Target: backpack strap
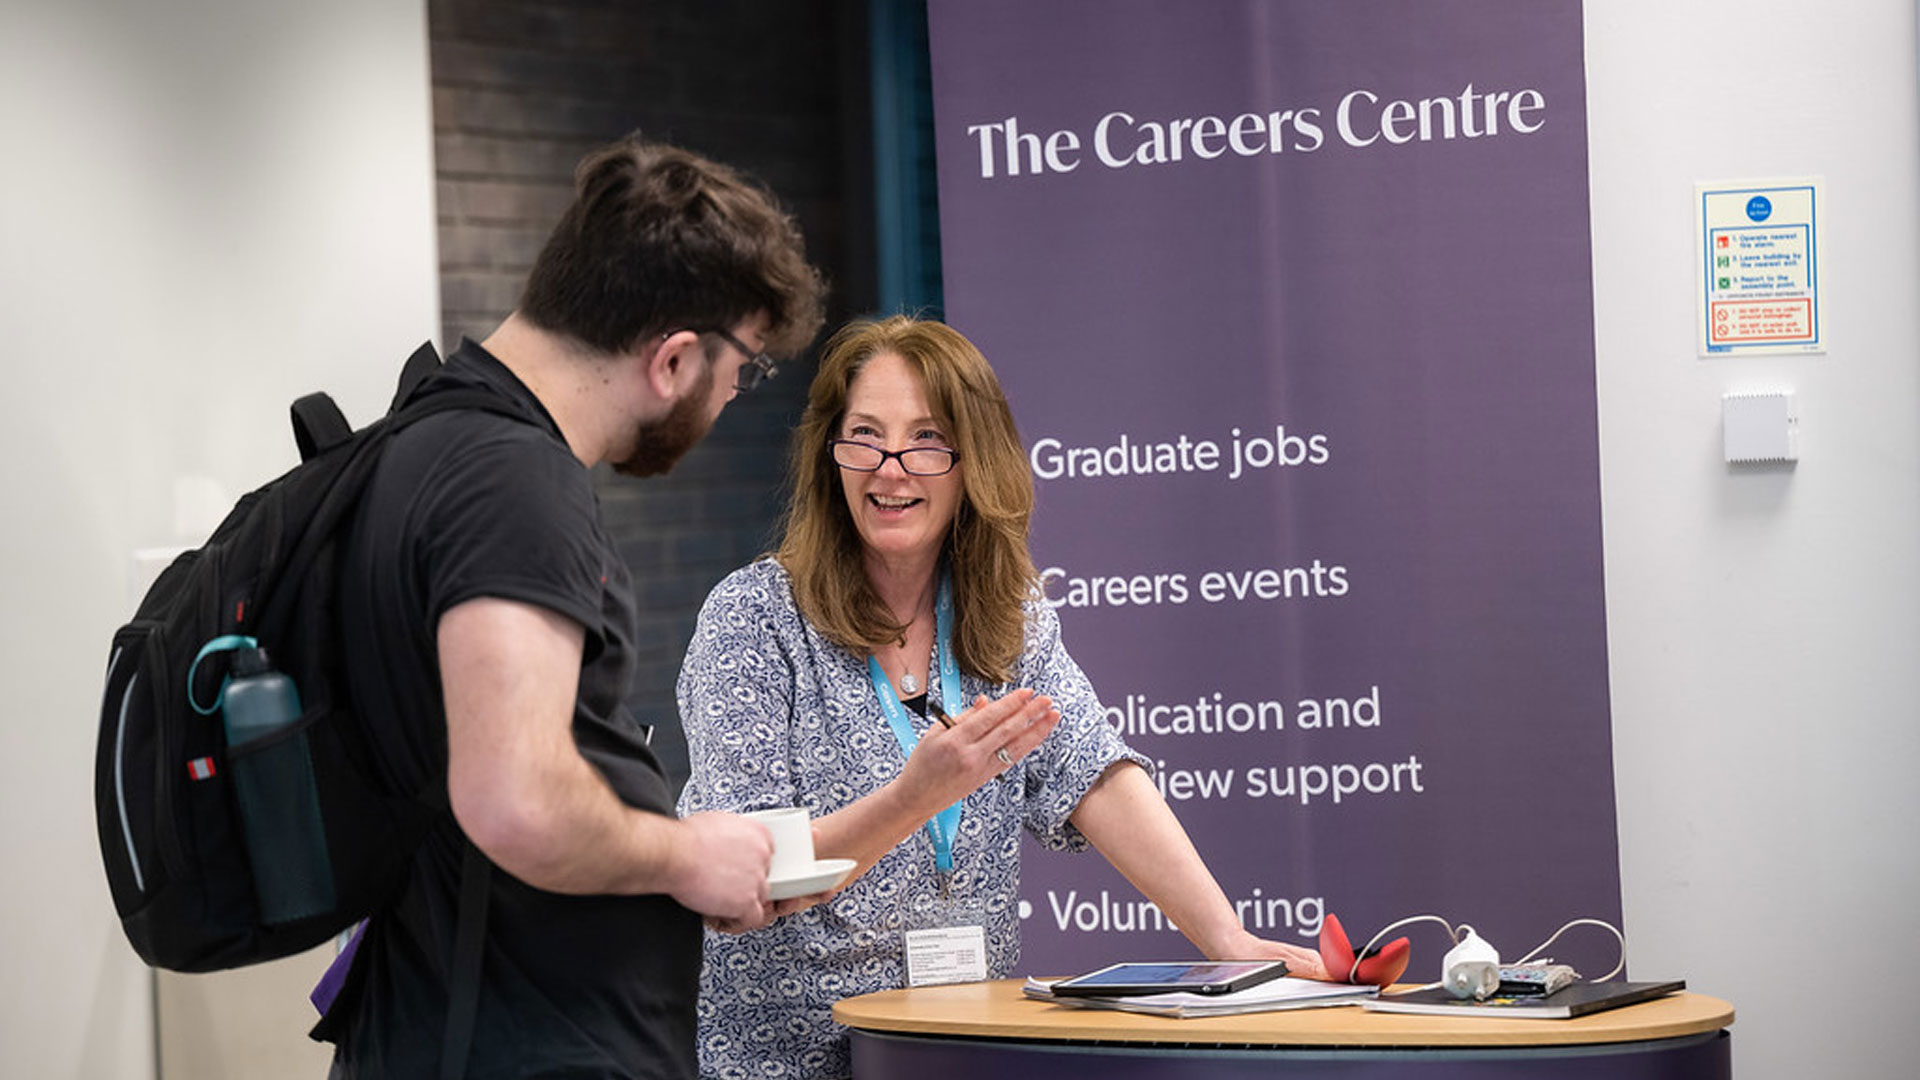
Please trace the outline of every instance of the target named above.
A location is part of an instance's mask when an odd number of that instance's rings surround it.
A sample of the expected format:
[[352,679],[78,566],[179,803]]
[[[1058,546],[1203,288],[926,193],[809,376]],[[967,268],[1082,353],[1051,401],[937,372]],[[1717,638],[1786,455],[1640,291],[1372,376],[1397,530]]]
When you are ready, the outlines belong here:
[[314,392],[295,400],[290,408],[296,443],[303,462],[345,441],[352,435],[351,425],[332,398],[326,392]]
[[443,1044],[440,1073],[441,1080],[459,1080],[464,1076],[476,1024],[489,895],[489,862],[470,840],[463,840],[464,849],[455,930],[455,942],[448,988],[448,1015]]
[[[290,409],[296,444],[302,461],[307,461],[347,440],[353,433],[352,426],[331,396],[324,392],[314,392],[295,400]],[[403,365],[389,413],[396,412],[430,376],[441,368],[442,362],[432,342],[427,340],[417,348]]]
[[[476,388],[458,387],[418,398],[392,417],[385,417],[352,436],[364,436],[348,451],[350,458],[329,480],[322,503],[279,562],[262,567],[261,581],[271,583],[286,580],[301,580],[310,572],[317,558],[332,542],[337,525],[351,513],[387,439],[410,424],[434,414],[459,409],[483,411],[529,423],[531,419],[508,400],[491,391]],[[280,612],[279,590],[269,587],[254,598],[253,625],[273,625]]]
[[[489,900],[490,863],[471,841],[463,838],[462,867],[456,905],[454,947],[448,982],[448,1014],[443,1036],[439,1075],[442,1080],[460,1080],[464,1076],[476,1027]],[[377,932],[377,916],[358,924],[349,942],[309,996],[322,1015],[309,1034],[316,1041],[343,1043],[350,1018],[358,1010],[358,1001],[364,986],[366,965],[356,959],[366,935]]]

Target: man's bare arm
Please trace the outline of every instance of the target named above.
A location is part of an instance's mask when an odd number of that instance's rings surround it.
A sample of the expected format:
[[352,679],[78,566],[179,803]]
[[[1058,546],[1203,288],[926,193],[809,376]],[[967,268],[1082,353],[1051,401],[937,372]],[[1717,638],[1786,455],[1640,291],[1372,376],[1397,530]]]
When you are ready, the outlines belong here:
[[707,814],[680,820],[627,807],[578,751],[571,732],[585,631],[570,619],[541,607],[497,598],[479,598],[449,609],[438,624],[439,663],[448,721],[449,794],[454,814],[463,830],[495,864],[531,886],[560,893],[668,893],[699,913],[729,920],[754,920],[763,917],[771,840],[763,826],[733,815]]

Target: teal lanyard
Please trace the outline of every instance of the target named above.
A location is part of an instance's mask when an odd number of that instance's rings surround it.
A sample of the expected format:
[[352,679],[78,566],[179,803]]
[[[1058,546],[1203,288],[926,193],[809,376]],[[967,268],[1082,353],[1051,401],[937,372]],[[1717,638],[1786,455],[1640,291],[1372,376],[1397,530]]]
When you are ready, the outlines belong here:
[[[939,670],[942,707],[956,713],[965,706],[961,698],[960,674],[950,646],[953,607],[950,576],[943,573],[936,603],[936,626],[935,659]],[[882,709],[904,755],[910,756],[919,741],[912,722],[877,659],[870,654],[868,658],[869,675]],[[952,848],[963,810],[962,802],[957,802],[930,819],[925,827],[934,848],[937,869],[943,874],[951,874],[953,867]]]

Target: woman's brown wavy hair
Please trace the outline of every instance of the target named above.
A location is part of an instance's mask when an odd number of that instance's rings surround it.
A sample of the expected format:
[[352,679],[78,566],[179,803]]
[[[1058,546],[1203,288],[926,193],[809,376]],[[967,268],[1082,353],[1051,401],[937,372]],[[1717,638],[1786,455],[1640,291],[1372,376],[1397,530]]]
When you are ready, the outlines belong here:
[[959,456],[963,494],[941,558],[952,573],[955,609],[954,655],[963,672],[995,682],[1009,682],[1024,641],[1023,603],[1035,592],[1038,577],[1027,545],[1034,500],[1032,476],[1005,396],[986,358],[964,336],[941,322],[898,316],[850,323],[828,341],[789,454],[791,492],[778,559],[790,575],[799,610],[826,638],[860,655],[902,638],[905,631],[873,590],[865,571],[861,546],[828,444],[839,432],[852,382],[871,359],[882,354],[898,354],[920,375],[931,410]]

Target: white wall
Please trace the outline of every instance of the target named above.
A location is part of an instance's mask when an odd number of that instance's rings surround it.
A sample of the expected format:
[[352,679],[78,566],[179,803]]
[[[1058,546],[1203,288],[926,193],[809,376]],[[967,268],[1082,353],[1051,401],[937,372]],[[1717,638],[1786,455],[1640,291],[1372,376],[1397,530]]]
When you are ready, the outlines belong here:
[[151,1076],[154,1060],[149,979],[119,934],[101,872],[90,802],[95,717],[108,640],[128,612],[133,549],[198,541],[222,505],[295,461],[284,408],[298,393],[329,388],[356,423],[379,412],[407,350],[436,333],[438,308],[424,3],[346,0],[320,4],[226,0],[6,0],[0,11],[0,454],[5,464],[0,521],[0,686],[6,687],[0,730],[0,914],[0,1073],[31,1078]]
[[[1920,939],[1909,914],[1920,889],[1920,734],[1920,230],[1920,118],[1916,112],[1915,13],[1911,0],[1587,0],[1586,29],[1604,528],[1623,893],[1635,976],[1685,976],[1693,988],[1732,1001],[1735,1074],[1742,1079],[1908,1077],[1920,1069],[1920,1029],[1896,987],[1920,965]],[[1700,359],[1695,346],[1693,183],[1806,175],[1825,177],[1821,248],[1828,351],[1823,355]],[[1719,397],[1728,391],[1795,390],[1801,413],[1801,460],[1791,469],[1732,470],[1720,458]]]

